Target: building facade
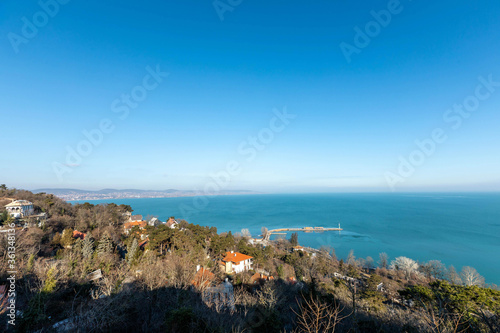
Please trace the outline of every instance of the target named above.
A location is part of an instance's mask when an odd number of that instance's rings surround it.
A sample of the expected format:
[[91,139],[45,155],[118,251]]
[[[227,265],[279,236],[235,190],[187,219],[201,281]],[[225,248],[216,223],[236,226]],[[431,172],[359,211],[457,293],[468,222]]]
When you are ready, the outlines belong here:
[[16,218],[23,218],[34,214],[34,208],[33,203],[30,202],[26,200],[16,200],[6,205],[5,207],[11,217]]
[[240,253],[232,251],[226,253],[225,259],[222,259],[223,267],[225,272],[230,274],[233,273],[239,273],[250,270],[252,269],[253,261],[253,257]]

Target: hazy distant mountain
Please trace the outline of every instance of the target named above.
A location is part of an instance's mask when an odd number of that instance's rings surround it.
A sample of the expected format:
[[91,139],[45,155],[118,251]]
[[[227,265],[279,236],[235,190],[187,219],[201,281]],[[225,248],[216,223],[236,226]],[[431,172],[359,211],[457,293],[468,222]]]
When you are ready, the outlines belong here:
[[[124,189],[121,190],[117,189],[88,190],[61,188],[43,188],[32,191],[35,193],[40,193],[42,192],[55,195],[65,200],[96,200],[103,199],[138,198],[150,198],[173,197],[204,195],[204,193],[190,190],[179,190],[175,189],[157,190]],[[256,192],[245,190],[225,190],[217,193],[214,195],[225,195],[248,194],[256,194]]]

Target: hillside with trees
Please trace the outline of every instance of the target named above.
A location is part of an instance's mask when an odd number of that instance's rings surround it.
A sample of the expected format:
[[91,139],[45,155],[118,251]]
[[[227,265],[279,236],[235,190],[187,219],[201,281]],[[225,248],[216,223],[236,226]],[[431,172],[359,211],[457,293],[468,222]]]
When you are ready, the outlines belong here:
[[[251,244],[249,234],[217,233],[216,227],[197,225],[181,220],[175,229],[163,224],[141,228],[136,225],[126,234],[123,227],[134,207],[111,204],[70,204],[52,195],[8,188],[4,185],[0,190],[0,230],[8,229],[13,221],[3,209],[12,200],[28,200],[34,204],[35,212],[45,212],[48,218],[42,226],[16,227],[16,306],[20,313],[16,318],[15,332],[77,331],[82,332],[394,332],[500,332],[500,293],[496,286],[486,286],[481,276],[471,267],[464,267],[460,272],[435,260],[423,263],[404,257],[390,258],[382,252],[376,263],[372,258],[356,258],[352,251],[346,259],[337,259],[332,248],[323,248],[316,252],[293,250],[300,240],[296,233],[289,239],[277,239],[266,246]],[[208,302],[204,299],[210,284],[196,282],[199,266],[209,272],[213,285],[224,285],[226,278],[234,290],[234,308],[229,308],[216,301]],[[220,262],[228,251],[236,251],[253,257],[253,270],[238,274],[227,274],[221,269]],[[3,232],[0,236],[0,285],[5,285],[8,277],[7,238]],[[6,311],[0,314],[2,330],[8,319]]]

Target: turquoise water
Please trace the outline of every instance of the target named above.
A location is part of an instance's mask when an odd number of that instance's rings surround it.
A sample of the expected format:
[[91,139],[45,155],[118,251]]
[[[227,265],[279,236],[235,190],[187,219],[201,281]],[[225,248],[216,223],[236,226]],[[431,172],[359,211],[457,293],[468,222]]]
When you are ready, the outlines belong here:
[[330,194],[260,195],[133,199],[97,200],[91,203],[112,202],[131,205],[135,214],[158,216],[163,222],[171,215],[193,223],[217,227],[219,232],[228,231],[236,232],[247,227],[255,238],[260,234],[261,227],[273,228],[311,226],[336,227],[341,224],[343,232],[299,233],[299,244],[318,248],[323,245],[333,246],[339,258],[345,258],[352,248],[356,257],[372,256],[377,262],[379,252],[386,252],[391,259],[397,256],[405,256],[422,261],[437,259],[460,270],[462,266],[472,266],[491,283],[500,284],[500,193],[475,193],[455,194]]

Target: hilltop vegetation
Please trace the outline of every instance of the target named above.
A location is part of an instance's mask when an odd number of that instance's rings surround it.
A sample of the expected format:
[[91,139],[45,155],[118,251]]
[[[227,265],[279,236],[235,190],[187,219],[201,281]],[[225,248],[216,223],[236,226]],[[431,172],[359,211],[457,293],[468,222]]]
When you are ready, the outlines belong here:
[[[337,260],[333,249],[323,249],[316,254],[291,250],[300,240],[295,236],[290,240],[282,239],[267,246],[249,244],[248,238],[238,234],[218,233],[216,228],[196,225],[181,220],[178,227],[172,229],[165,225],[134,227],[125,235],[123,226],[132,207],[124,205],[69,204],[52,195],[12,189],[0,188],[0,224],[11,220],[1,210],[12,199],[24,199],[33,202],[36,212],[47,212],[48,218],[44,226],[16,230],[17,308],[23,314],[17,318],[15,329],[20,332],[53,331],[56,323],[69,319],[62,327],[70,331],[95,332],[109,331],[138,332],[494,332],[500,331],[500,292],[493,286],[486,288],[479,274],[469,267],[457,273],[453,267],[446,267],[438,261],[419,263],[404,257],[391,259],[382,253],[377,264],[372,258],[356,259],[353,252],[346,259]],[[193,284],[198,264],[213,273],[215,285],[228,278],[234,286],[235,310],[202,301],[205,284]],[[254,261],[253,271],[230,275],[223,273],[218,264],[226,252],[232,250],[252,256]],[[5,284],[7,276],[7,241],[3,234],[0,238],[0,284]],[[276,277],[272,280],[251,280],[256,272]],[[103,276],[95,279],[89,274],[99,270]],[[74,237],[75,229],[86,237]],[[7,319],[2,313],[2,330]]]

